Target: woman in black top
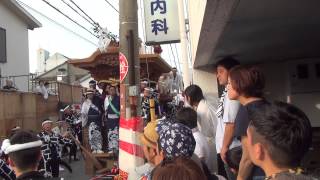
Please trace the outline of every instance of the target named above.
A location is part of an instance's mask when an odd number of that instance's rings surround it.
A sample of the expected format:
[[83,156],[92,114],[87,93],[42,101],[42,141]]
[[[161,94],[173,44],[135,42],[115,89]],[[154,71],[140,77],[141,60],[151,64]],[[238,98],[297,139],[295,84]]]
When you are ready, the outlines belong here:
[[228,95],[231,100],[238,100],[242,105],[240,108],[235,121],[235,137],[241,140],[243,150],[242,151],[242,155],[238,172],[238,177],[236,178],[242,180],[250,179],[257,180],[264,179],[264,174],[263,170],[258,167],[253,165],[248,155],[248,152],[246,148],[247,140],[247,130],[250,120],[249,121],[247,110],[251,108],[259,108],[259,105],[267,103],[263,97],[263,90],[265,86],[265,80],[263,75],[261,71],[256,67],[236,66],[230,72],[228,83]]

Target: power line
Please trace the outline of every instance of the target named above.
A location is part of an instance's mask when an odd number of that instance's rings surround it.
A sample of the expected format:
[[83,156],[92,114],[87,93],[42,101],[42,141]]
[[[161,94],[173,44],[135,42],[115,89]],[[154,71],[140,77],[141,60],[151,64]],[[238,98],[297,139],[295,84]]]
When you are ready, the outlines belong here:
[[18,3],[37,13],[38,14],[47,19],[53,23],[61,27],[67,31],[68,31],[79,37],[95,46],[97,46],[96,43],[94,43],[86,38],[75,32],[69,29],[63,25],[50,18],[42,13],[33,8],[26,4],[18,0],[17,1]]
[[71,18],[67,15],[65,14],[57,8],[51,4],[47,1],[45,0],[41,0],[51,7],[57,11],[64,16],[70,20],[74,23],[78,25],[80,27],[88,32],[94,36],[98,38],[97,35],[96,35],[87,29],[83,26],[81,25],[77,22]]
[[115,11],[119,13],[119,11],[107,0],[104,1],[109,4]]
[[86,16],[95,24],[100,25],[97,23],[84,11],[72,0],[69,1],[73,4]]
[[81,14],[73,7],[68,3],[64,1],[66,0],[60,0],[65,4],[80,16],[92,25],[95,26],[95,24],[86,17]]
[[172,53],[174,61],[175,67],[178,68],[176,62],[175,56],[173,50],[171,43],[170,45],[171,53]]
[[180,72],[182,72],[181,67],[179,55],[177,49],[177,45],[175,43],[175,52],[176,50],[178,65],[179,63]]
[[[169,53],[168,54],[169,60],[168,59],[170,66],[173,66],[173,62],[171,61],[173,61],[171,57],[171,53]],[[168,52],[170,51],[168,46],[165,46],[167,50],[167,52]]]
[[[69,5],[68,6],[74,10],[78,14],[91,24],[92,24],[94,28],[94,32],[99,34],[95,36],[99,38],[102,35],[97,33],[99,33],[100,30],[104,30],[103,29],[98,22],[94,21],[84,10],[80,8],[80,6],[76,4],[73,0],[69,0],[72,4],[78,8],[87,18],[86,18],[82,15],[69,4]],[[106,35],[109,39],[113,40],[117,40],[118,37],[112,33],[110,32],[109,31]],[[64,4],[68,4],[69,3],[66,3]],[[89,19],[89,20],[87,19],[88,17]],[[91,21],[91,22],[89,21],[90,19]],[[61,0],[63,1],[65,0]]]

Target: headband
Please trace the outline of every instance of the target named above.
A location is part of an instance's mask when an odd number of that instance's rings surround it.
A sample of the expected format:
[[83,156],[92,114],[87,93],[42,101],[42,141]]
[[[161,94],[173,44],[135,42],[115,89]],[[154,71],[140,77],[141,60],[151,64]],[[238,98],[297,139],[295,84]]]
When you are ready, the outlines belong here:
[[18,151],[32,148],[36,147],[40,147],[42,145],[42,141],[41,140],[33,141],[35,142],[30,142],[22,144],[17,144],[11,145],[10,141],[9,139],[5,139],[2,144],[1,150],[6,154],[7,154]]
[[42,122],[42,126],[44,126],[44,124],[48,123],[52,123],[54,122],[50,120],[46,120]]

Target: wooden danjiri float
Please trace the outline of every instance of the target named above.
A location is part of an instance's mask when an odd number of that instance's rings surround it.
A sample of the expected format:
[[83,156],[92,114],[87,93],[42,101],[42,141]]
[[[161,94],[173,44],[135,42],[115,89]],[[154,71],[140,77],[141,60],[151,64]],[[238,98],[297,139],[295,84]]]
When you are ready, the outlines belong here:
[[[101,52],[98,48],[91,56],[83,59],[73,59],[68,61],[68,63],[80,68],[84,69],[89,71],[92,77],[97,81],[112,79],[119,80],[119,50],[118,43],[112,43],[106,48],[105,52]],[[161,74],[170,72],[171,68],[169,64],[167,64],[165,60],[161,58],[160,54],[139,54],[140,62],[140,79],[146,79],[150,81],[157,82]],[[93,157],[97,159],[93,161],[86,161],[86,174],[92,175],[96,173],[101,173],[111,169],[115,161],[117,164],[118,159],[114,159],[111,154],[103,153],[101,154],[91,154],[89,158]],[[87,140],[84,139],[84,146],[90,153],[90,148]],[[134,144],[137,142],[127,142]],[[131,162],[124,162],[127,163]]]

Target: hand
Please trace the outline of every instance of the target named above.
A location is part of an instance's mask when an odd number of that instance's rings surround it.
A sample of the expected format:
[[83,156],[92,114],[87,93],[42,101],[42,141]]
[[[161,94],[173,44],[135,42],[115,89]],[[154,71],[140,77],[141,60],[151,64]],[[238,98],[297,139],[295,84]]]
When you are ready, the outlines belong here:
[[75,139],[75,143],[78,145],[81,145],[81,142],[77,139]]
[[231,172],[235,174],[236,175],[238,173],[236,169],[230,168]]
[[68,137],[69,136],[69,132],[65,132],[62,136],[64,137]]
[[220,154],[222,160],[226,165],[227,163],[226,158],[226,154],[229,149],[226,147],[222,147]]

